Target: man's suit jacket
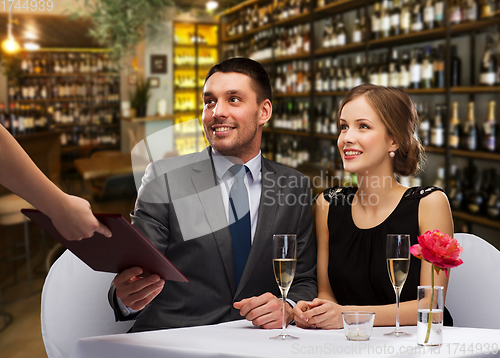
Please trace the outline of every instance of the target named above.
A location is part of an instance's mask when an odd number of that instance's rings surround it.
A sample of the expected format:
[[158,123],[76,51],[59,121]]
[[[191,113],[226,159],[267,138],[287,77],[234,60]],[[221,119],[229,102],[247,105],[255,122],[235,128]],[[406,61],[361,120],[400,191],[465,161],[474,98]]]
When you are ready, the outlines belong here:
[[[297,234],[297,272],[288,296],[292,301],[311,300],[317,296],[316,271],[316,246],[312,234],[312,213],[310,203],[309,179],[297,171],[266,159],[262,158],[262,190],[256,230],[250,253],[238,287],[235,286],[231,236],[220,190],[208,147],[202,152],[179,157],[160,160],[148,166],[142,182],[135,208],[131,215],[132,223],[189,279],[188,283],[166,281],[162,291],[138,316],[132,331],[140,331],[211,324],[240,319],[239,311],[233,308],[233,302],[268,292],[280,297],[280,293],[274,276],[272,262],[272,234]],[[118,319],[125,319],[117,308],[115,299],[110,300]],[[114,295],[114,286],[109,293]]]

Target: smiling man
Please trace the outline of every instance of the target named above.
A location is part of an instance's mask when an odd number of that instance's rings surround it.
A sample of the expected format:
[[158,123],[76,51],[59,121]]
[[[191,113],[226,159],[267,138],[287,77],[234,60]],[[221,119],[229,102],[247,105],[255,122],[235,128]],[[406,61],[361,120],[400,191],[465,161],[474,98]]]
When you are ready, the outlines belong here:
[[[115,277],[109,296],[117,320],[137,319],[131,331],[139,331],[212,324],[245,318],[261,328],[281,328],[282,307],[272,265],[272,234],[297,234],[297,266],[295,278],[288,295],[287,322],[293,320],[292,307],[298,300],[309,300],[317,296],[315,246],[312,233],[309,180],[295,170],[263,158],[260,151],[262,127],[272,116],[271,88],[267,74],[259,63],[246,58],[233,58],[215,65],[207,74],[203,91],[203,127],[210,146],[201,152],[175,158],[164,159],[151,164],[144,175],[135,208],[131,214],[132,222],[189,279],[188,283],[163,281],[156,274],[146,277],[141,276],[143,269],[136,267],[127,269]],[[278,198],[282,196],[297,198],[279,205]]]

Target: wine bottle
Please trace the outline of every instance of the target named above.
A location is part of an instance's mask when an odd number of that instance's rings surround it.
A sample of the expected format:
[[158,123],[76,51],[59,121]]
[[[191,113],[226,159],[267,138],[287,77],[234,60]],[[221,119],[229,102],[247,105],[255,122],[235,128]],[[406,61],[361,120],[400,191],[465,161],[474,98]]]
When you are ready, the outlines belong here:
[[391,36],[397,36],[401,34],[401,6],[399,0],[395,0],[393,6],[393,8],[391,14],[391,28],[390,32]]
[[422,61],[421,72],[421,80],[420,87],[424,89],[429,89],[434,87],[434,77],[433,60],[431,56],[431,47],[427,44],[425,48],[425,53],[424,57]]
[[410,0],[403,0],[403,5],[401,9],[400,22],[400,30],[401,34],[407,34],[411,32],[411,28],[412,8],[410,2]]
[[451,49],[451,59],[450,64],[451,62],[450,71],[450,83],[452,87],[460,86],[461,84],[461,61],[457,54],[457,46],[452,44]]
[[462,10],[460,4],[460,0],[451,0],[450,4],[449,19],[451,25],[455,25],[460,24],[463,20],[462,14]]
[[444,0],[435,0],[434,4],[434,8],[435,22],[436,27],[443,27],[444,25],[444,8],[445,4]]
[[435,25],[435,8],[434,1],[432,0],[426,0],[423,12],[424,14],[423,18],[424,22],[424,29],[428,30],[433,29],[434,29]]
[[392,9],[390,7],[390,2],[387,0],[383,0],[381,5],[379,29],[380,33],[380,38],[386,38],[390,36],[391,36],[391,13]]
[[468,150],[474,151],[477,150],[480,142],[479,139],[479,133],[477,125],[475,121],[474,112],[474,102],[468,102],[468,115],[467,120],[464,126],[463,137],[463,141],[462,148]]
[[380,54],[381,61],[380,62],[379,73],[378,77],[379,83],[377,83],[381,86],[386,86],[386,88],[389,84],[389,68],[388,64],[387,53],[382,53],[384,54]]
[[380,15],[381,17],[380,10],[380,4],[381,3],[377,2],[374,5],[374,10],[371,16],[371,39],[374,40],[380,38]]
[[460,121],[458,117],[458,102],[452,102],[452,115],[450,120],[449,131],[449,135],[448,144],[450,148],[459,148],[460,142],[461,137],[462,139],[462,127]]
[[465,8],[463,12],[464,21],[477,21],[479,13],[477,1],[475,0],[465,0],[464,2]]
[[429,146],[430,144],[430,135],[431,125],[428,114],[427,110],[420,104],[419,117],[419,123],[418,132],[421,143],[425,146]]
[[434,121],[433,125],[431,129],[431,133],[430,144],[433,146],[438,147],[442,147],[444,144],[444,128],[442,122],[442,106],[440,105],[436,105],[436,109],[435,114]]
[[399,62],[398,51],[395,49],[393,49],[391,59],[389,65],[389,85],[393,87],[397,87],[401,84],[399,82],[400,74],[400,67]]
[[495,1],[496,0],[483,0],[481,6],[481,18],[488,18],[494,16],[497,5]]
[[482,130],[482,143],[483,141],[482,150],[493,152],[497,151],[499,144],[498,142],[499,138],[499,127],[497,123],[495,117],[495,110],[496,102],[492,100],[488,102],[488,110],[487,121],[483,123]]
[[410,70],[410,60],[409,56],[408,51],[404,51],[401,58],[400,67],[399,86],[406,89],[410,87],[411,80],[410,73],[409,68]]
[[440,44],[435,54],[433,62],[434,78],[434,86],[437,88],[444,88],[445,86],[445,67],[444,46]]
[[423,30],[424,29],[423,16],[422,11],[423,13],[422,5],[420,0],[416,0],[413,4],[412,18],[411,23],[411,31],[414,32],[419,32]]
[[486,86],[492,86],[496,84],[497,80],[497,76],[498,66],[496,56],[492,53],[493,47],[493,40],[489,36],[488,39],[485,51],[481,61],[480,76],[479,84]]
[[491,185],[488,189],[487,193],[488,193],[486,208],[486,215],[492,219],[498,219],[500,216],[500,178],[496,176],[496,171],[494,168],[490,168],[490,177]]
[[419,49],[414,49],[412,59],[410,64],[411,88],[416,89],[420,88],[421,84],[422,76],[422,67],[421,54]]
[[369,82],[372,84],[378,85],[379,83],[379,75],[378,77],[379,72],[379,68],[378,64],[377,57],[374,53],[373,55],[372,53],[370,61],[370,65]]
[[352,38],[352,42],[355,43],[359,43],[363,41],[363,36],[364,36],[361,25],[360,10],[356,10],[356,16],[353,27]]
[[452,210],[456,210],[460,211],[464,210],[465,196],[463,182],[463,175],[461,169],[455,169],[455,171],[452,175],[453,179],[450,189],[449,200]]
[[482,175],[480,171],[473,167],[472,172],[472,187],[466,191],[466,206],[468,211],[472,214],[481,214],[484,208],[486,199],[484,194],[481,189],[482,185]]
[[347,35],[343,19],[340,15],[337,18],[337,24],[335,36],[336,40],[336,46],[345,46],[347,42]]

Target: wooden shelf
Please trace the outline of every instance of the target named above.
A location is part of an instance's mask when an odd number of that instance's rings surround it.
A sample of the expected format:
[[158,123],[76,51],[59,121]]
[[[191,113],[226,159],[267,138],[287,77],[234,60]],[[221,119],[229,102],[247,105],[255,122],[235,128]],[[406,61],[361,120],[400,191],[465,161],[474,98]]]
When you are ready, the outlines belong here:
[[463,23],[456,25],[451,25],[451,31],[452,35],[460,35],[465,33],[469,33],[474,31],[483,29],[487,27],[498,25],[500,21],[500,17],[498,13],[494,17],[482,19],[476,21]]
[[446,149],[441,147],[427,146],[426,148],[425,146],[425,151],[428,153],[440,154],[444,155],[446,153]]
[[363,42],[361,43],[351,43],[344,46],[340,46],[331,48],[324,48],[318,49],[314,52],[315,56],[325,56],[339,54],[356,52],[363,51],[366,45],[367,44]]
[[404,89],[404,91],[411,95],[412,94],[422,94],[420,95],[429,94],[444,94],[446,93],[446,89],[444,88],[431,88],[427,89]]
[[471,158],[477,159],[486,160],[500,161],[500,153],[496,153],[483,151],[470,151],[458,149],[451,149],[451,155],[453,156],[457,156]]
[[315,96],[344,96],[349,92],[347,91],[331,91],[327,92],[315,92]]
[[274,132],[278,134],[289,135],[295,136],[310,137],[310,133],[309,132],[290,130],[291,129],[274,128]]
[[453,217],[457,219],[461,219],[469,222],[486,226],[496,229],[500,229],[500,221],[487,218],[480,216],[473,215],[465,212],[457,211],[453,210],[452,213]]
[[76,72],[74,73],[51,73],[29,74],[24,74],[23,73],[22,78],[27,78],[48,77],[69,77],[90,76],[116,76],[116,77],[120,76],[120,72]]
[[[95,100],[95,98],[93,97],[86,98],[70,97],[61,97],[59,98],[35,99],[12,100],[9,102],[20,103],[34,103],[55,102],[90,102]],[[118,106],[119,102],[115,103],[103,104],[97,104],[94,106],[105,106],[109,105]]]
[[76,123],[54,123],[50,125],[52,126],[51,127],[55,129],[61,128],[76,127],[89,127],[110,128],[117,128],[121,125],[119,123],[115,123],[107,124],[109,123],[102,124],[98,124],[92,123],[88,124]]
[[275,62],[285,62],[299,60],[304,60],[309,58],[310,57],[310,53],[302,52],[302,53],[291,55],[285,56],[275,57]]
[[375,0],[339,0],[322,7],[315,8],[314,13],[316,18],[319,17],[324,18],[324,13],[335,13],[344,12],[352,9],[361,8],[365,5],[366,1],[370,4],[375,2]]
[[305,23],[309,19],[310,15],[309,11],[305,11],[304,13],[296,15],[286,19],[281,20],[274,22],[274,26],[293,26],[293,25]]
[[328,134],[320,133],[316,133],[315,132],[314,137],[322,139],[336,140],[338,139],[338,135]]
[[445,35],[446,31],[444,27],[430,30],[426,30],[402,35],[385,38],[374,40],[369,41],[370,48],[373,49],[390,46],[397,45],[405,45],[413,43],[426,41],[440,39],[444,40]]
[[255,4],[263,3],[267,3],[270,1],[266,0],[247,0],[217,15],[220,17],[229,15],[237,12],[247,7],[251,6]]
[[500,92],[500,86],[468,86],[466,87],[452,87],[451,89],[451,93],[458,94],[480,93],[496,93]]
[[142,123],[146,122],[159,121],[173,119],[175,118],[175,115],[169,114],[170,115],[162,116],[155,116],[137,117],[133,118],[127,117],[121,117],[122,120],[125,121],[133,123]]
[[281,93],[273,94],[273,97],[276,98],[296,97],[309,97],[311,93],[305,92],[301,93]]

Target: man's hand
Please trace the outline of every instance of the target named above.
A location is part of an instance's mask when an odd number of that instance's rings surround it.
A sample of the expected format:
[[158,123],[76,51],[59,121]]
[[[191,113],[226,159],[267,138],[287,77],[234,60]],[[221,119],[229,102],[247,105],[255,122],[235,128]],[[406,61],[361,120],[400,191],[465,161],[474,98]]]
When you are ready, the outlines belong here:
[[[252,322],[254,326],[259,326],[265,329],[276,329],[282,327],[282,301],[269,292],[257,297],[247,298],[233,304],[233,307],[240,310],[240,315],[245,317],[247,320]],[[293,315],[292,307],[287,302],[286,306],[287,316],[287,324],[292,321]]]
[[127,307],[137,311],[141,310],[159,294],[163,288],[165,281],[155,274],[147,277],[140,277],[143,271],[142,268],[134,267],[126,270],[115,276],[113,281],[116,288],[116,295],[122,302]]

